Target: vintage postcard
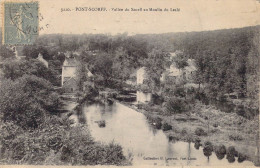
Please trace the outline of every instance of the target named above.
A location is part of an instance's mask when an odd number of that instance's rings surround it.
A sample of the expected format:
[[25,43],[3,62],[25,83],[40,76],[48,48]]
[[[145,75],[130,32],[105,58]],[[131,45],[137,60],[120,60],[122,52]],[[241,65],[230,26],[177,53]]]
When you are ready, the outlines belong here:
[[1,0],[0,82],[0,168],[4,167],[71,166],[115,166],[152,167],[251,167],[260,166],[259,115],[259,65],[260,43],[260,1],[256,0],[142,0],[55,0]]

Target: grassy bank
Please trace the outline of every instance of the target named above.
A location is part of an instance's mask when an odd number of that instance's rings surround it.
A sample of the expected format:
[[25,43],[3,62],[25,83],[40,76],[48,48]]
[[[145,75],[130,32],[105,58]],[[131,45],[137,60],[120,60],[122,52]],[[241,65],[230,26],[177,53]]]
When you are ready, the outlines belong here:
[[[216,151],[221,146],[225,145],[225,151],[231,150],[235,149],[235,155],[239,157],[239,161],[248,160],[254,161],[255,156],[256,144],[256,137],[258,129],[258,116],[251,120],[248,120],[234,113],[226,113],[219,110],[209,105],[205,105],[198,101],[196,101],[192,106],[191,110],[187,112],[182,114],[178,114],[167,116],[163,114],[163,107],[161,106],[148,104],[146,105],[132,105],[128,103],[123,103],[126,105],[144,114],[153,126],[154,125],[157,129],[162,129],[171,141],[179,141],[177,140],[195,142],[197,147],[201,146],[204,148],[210,142],[213,146],[213,150]],[[229,161],[233,162],[231,158]]]
[[[70,125],[70,121],[66,119],[56,118],[52,117],[45,126],[36,130],[25,131],[10,123],[1,124],[1,157],[0,164],[25,164],[48,165],[123,165],[128,165],[129,163],[123,154],[121,146],[117,144],[111,143],[107,145],[94,141],[87,127],[83,125],[79,125],[72,127]],[[13,128],[10,133],[9,128]]]

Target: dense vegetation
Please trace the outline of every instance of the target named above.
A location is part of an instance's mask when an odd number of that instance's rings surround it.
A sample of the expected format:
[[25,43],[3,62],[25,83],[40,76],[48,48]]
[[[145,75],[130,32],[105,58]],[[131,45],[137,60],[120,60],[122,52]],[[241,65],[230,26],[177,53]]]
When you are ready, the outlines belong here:
[[[87,64],[90,71],[96,75],[100,82],[107,86],[121,83],[130,78],[135,69],[142,66],[146,66],[149,73],[149,85],[151,90],[158,91],[159,82],[158,79],[165,69],[165,66],[173,62],[167,53],[172,52],[181,51],[182,55],[182,59],[186,60],[189,58],[195,59],[197,68],[195,79],[198,84],[202,84],[206,87],[205,91],[209,97],[221,97],[228,93],[237,93],[241,98],[246,97],[257,99],[258,92],[257,81],[259,49],[259,26],[237,29],[221,30],[201,32],[181,33],[169,33],[157,35],[142,35],[128,36],[124,34],[114,36],[108,35],[44,35],[40,37],[34,45],[25,47],[24,53],[27,57],[34,58],[37,56],[37,51],[43,53],[45,59],[50,60],[55,66],[60,66],[64,60],[64,55],[59,51],[76,51],[80,53],[80,60]],[[174,60],[179,63],[180,69],[184,65],[182,60]],[[95,51],[95,56],[91,51]]]
[[[86,67],[95,75],[95,80],[96,86],[110,87],[115,88],[121,88],[128,79],[135,80],[135,75],[133,75],[138,68],[145,66],[148,73],[147,83],[147,89],[155,94],[164,95],[179,86],[164,85],[160,82],[160,78],[166,67],[175,62],[179,69],[183,69],[187,64],[187,59],[191,58],[195,60],[197,70],[194,76],[194,81],[201,86],[199,92],[209,98],[214,98],[221,99],[230,93],[242,99],[247,99],[254,102],[254,106],[257,107],[258,97],[258,91],[259,47],[259,26],[237,29],[221,30],[200,32],[170,33],[155,35],[155,34],[127,36],[127,34],[120,34],[115,36],[98,34],[96,35],[88,34],[78,35],[63,35],[57,34],[40,36],[34,45],[24,47],[24,55],[30,60],[36,58],[39,52],[43,53],[44,58],[48,60],[53,70],[54,69],[60,68],[65,58],[63,52],[70,51],[77,52],[77,55],[70,55],[77,58],[81,64],[78,69],[78,73],[79,79],[78,84],[81,89],[83,84],[88,79],[84,77],[86,73]],[[56,85],[60,84],[57,71],[51,70],[49,80]],[[0,49],[4,51],[3,59],[6,59],[9,51],[2,46]],[[172,60],[168,52],[174,52],[178,55]],[[6,69],[10,72],[13,63],[8,63]],[[179,84],[184,85],[185,81]],[[20,69],[24,69],[24,64]],[[11,58],[12,54],[8,54]],[[35,74],[35,72],[30,73]]]

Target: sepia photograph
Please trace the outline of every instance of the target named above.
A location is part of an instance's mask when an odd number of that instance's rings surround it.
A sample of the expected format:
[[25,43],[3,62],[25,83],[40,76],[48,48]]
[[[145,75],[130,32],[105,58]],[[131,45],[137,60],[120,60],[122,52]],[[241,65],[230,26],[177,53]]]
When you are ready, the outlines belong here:
[[127,0],[123,1],[115,0],[1,0],[0,33],[1,38],[0,51],[0,167],[39,166],[114,166],[118,167],[153,166],[185,167],[189,166],[260,167],[259,102],[260,6],[260,0],[200,0],[196,1],[166,0]]

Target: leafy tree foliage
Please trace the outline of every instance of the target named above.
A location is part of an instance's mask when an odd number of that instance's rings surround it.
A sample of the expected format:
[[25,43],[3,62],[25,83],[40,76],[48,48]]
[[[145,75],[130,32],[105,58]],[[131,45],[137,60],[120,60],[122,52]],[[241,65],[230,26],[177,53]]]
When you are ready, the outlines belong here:
[[41,62],[35,59],[27,60],[14,60],[8,59],[3,65],[3,71],[4,77],[9,79],[14,80],[26,74],[29,75],[34,75],[38,77],[43,78],[50,81],[54,84],[57,84],[57,73],[54,69],[48,68]]
[[6,47],[8,46],[0,45],[0,60],[11,59],[13,59],[15,55],[13,51],[10,49]]
[[160,90],[160,78],[163,73],[164,72],[167,65],[168,63],[169,65],[169,57],[170,57],[169,53],[166,52],[159,49],[154,49],[148,54],[148,58],[145,61],[145,65],[148,76],[147,81],[147,83],[150,88],[154,93],[158,93]]
[[48,60],[52,58],[51,57],[47,49],[43,46],[31,45],[26,45],[28,46],[24,46],[23,50],[23,54],[29,59],[36,59],[38,56],[40,52],[42,54],[44,59]]
[[46,116],[47,111],[51,111],[57,108],[59,101],[57,95],[50,90],[51,84],[47,81],[43,79],[33,76],[24,75],[23,77],[19,78],[14,81],[9,80],[5,80],[1,83],[0,96],[0,106],[1,120],[7,122],[5,121],[13,122],[23,128],[35,128],[39,126],[42,122]]
[[189,109],[189,105],[187,101],[185,99],[176,97],[173,97],[171,98],[166,102],[164,110],[164,114],[167,115],[171,116],[171,115],[183,113],[187,112]]
[[173,57],[173,61],[175,64],[176,68],[180,69],[184,69],[187,65],[188,67],[188,61],[187,63],[188,58],[184,56],[183,52],[177,52],[175,57]]
[[[129,77],[129,73],[126,69],[133,68],[137,68],[143,66],[152,60],[150,55],[155,50],[160,50],[166,52],[174,52],[178,50],[182,50],[184,55],[176,58],[177,67],[182,68],[186,66],[185,60],[190,59],[195,59],[197,70],[195,77],[195,81],[199,84],[205,86],[208,94],[214,97],[220,97],[228,93],[236,92],[242,97],[247,97],[256,98],[258,91],[257,87],[248,87],[257,81],[255,81],[257,74],[259,65],[257,59],[259,55],[259,33],[259,26],[239,29],[220,30],[199,32],[169,33],[154,35],[143,35],[127,36],[127,34],[122,34],[114,36],[98,34],[96,35],[61,35],[57,34],[51,35],[44,35],[38,38],[35,46],[44,46],[48,51],[52,59],[60,59],[62,64],[64,57],[59,57],[56,51],[95,51],[98,53],[96,57],[89,56],[85,56],[87,65],[97,72],[98,79],[105,81],[102,83],[109,83],[106,80],[120,81],[120,83]],[[112,68],[109,67],[107,72],[96,70],[92,64],[93,63],[99,64],[97,60],[101,61],[100,65],[107,61]],[[150,73],[153,77],[161,75],[161,67],[156,65],[155,61],[149,65],[153,71],[158,70],[158,74]],[[157,87],[159,83],[158,79],[154,79],[153,85]],[[50,43],[54,43],[54,47],[48,46]],[[102,62],[101,57],[105,57]],[[164,62],[158,59],[159,62]],[[99,53],[105,53],[100,55]]]

